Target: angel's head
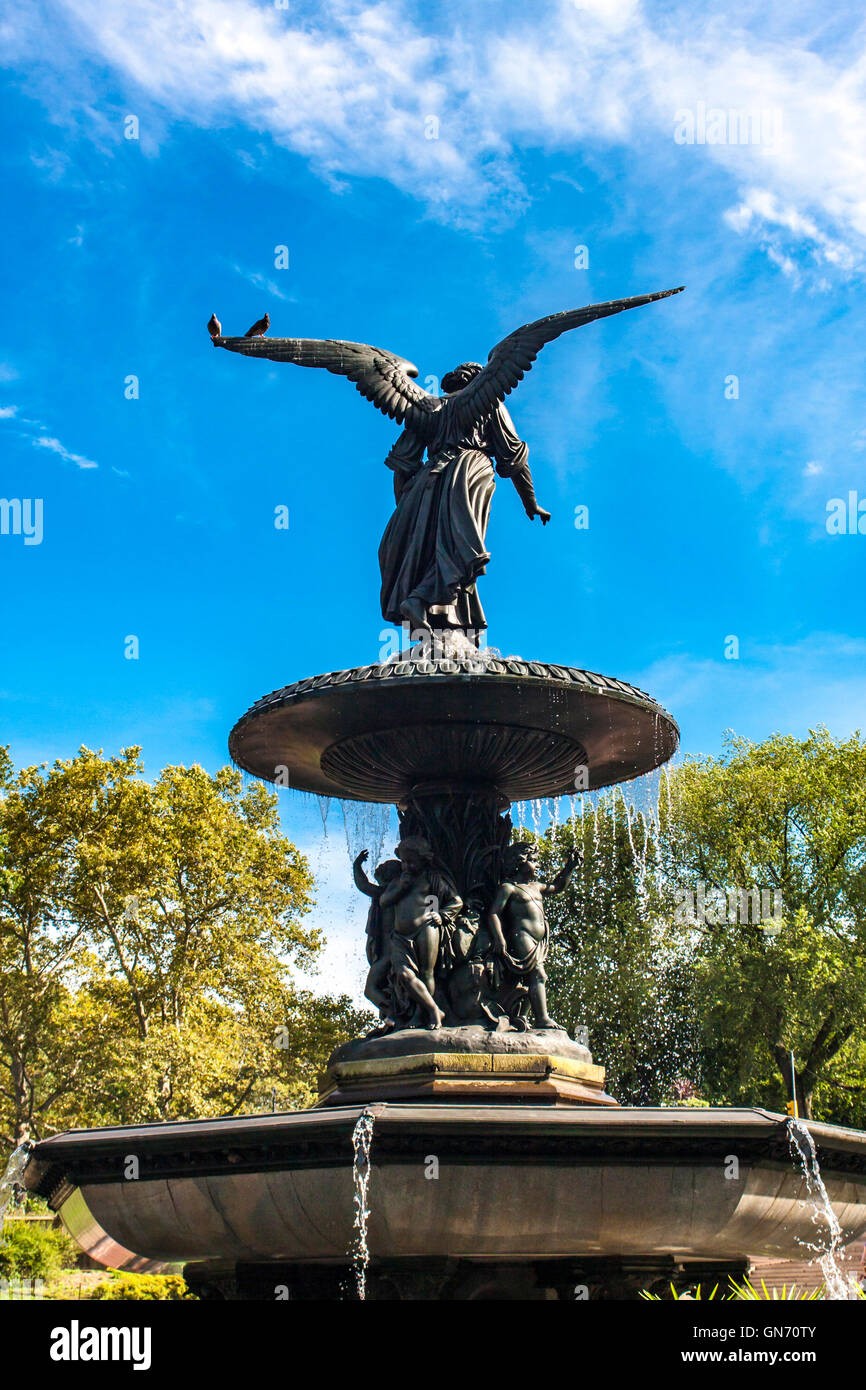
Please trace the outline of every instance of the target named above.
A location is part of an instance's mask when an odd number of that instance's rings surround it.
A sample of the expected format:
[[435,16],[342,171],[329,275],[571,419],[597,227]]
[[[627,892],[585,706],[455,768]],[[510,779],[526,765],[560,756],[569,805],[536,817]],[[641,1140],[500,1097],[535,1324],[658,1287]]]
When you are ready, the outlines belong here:
[[474,362],[466,362],[459,365],[444,375],[441,380],[442,389],[449,395],[462,389],[482,371],[482,366]]

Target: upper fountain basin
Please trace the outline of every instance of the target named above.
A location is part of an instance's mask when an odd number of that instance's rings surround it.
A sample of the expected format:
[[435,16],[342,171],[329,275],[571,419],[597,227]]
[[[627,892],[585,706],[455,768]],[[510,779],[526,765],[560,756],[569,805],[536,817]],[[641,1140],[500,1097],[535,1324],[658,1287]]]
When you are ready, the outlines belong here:
[[373,802],[399,802],[421,787],[490,788],[509,801],[570,794],[626,781],[659,767],[676,752],[680,733],[672,717],[646,693],[622,681],[579,669],[519,659],[469,656],[442,660],[399,661],[329,673],[296,682],[260,699],[236,724],[228,740],[231,756],[240,767],[261,778],[322,795]]

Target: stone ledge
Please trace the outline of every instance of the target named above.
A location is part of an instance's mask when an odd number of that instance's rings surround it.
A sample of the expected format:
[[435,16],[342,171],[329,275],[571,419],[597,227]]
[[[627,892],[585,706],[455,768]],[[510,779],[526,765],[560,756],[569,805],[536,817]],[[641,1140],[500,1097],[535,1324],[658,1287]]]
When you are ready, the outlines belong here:
[[604,1091],[605,1069],[590,1062],[548,1054],[442,1053],[428,1053],[332,1063],[322,1077],[318,1106],[342,1105],[360,1100],[370,1100],[439,1098],[443,1099],[512,1102],[530,1101],[557,1104],[617,1104]]
[[546,1076],[556,1073],[578,1079],[592,1081],[603,1087],[605,1076],[604,1067],[582,1061],[545,1054],[445,1053],[430,1053],[404,1056],[384,1057],[334,1063],[324,1074],[323,1080],[347,1080],[374,1076],[405,1075],[430,1071],[457,1074],[521,1074]]

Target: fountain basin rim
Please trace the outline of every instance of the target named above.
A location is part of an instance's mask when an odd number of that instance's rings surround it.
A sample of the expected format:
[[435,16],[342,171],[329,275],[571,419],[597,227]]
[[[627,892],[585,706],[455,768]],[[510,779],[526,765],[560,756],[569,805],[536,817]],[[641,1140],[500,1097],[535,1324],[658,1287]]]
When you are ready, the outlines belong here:
[[[787,1152],[788,1117],[759,1108],[618,1107],[486,1104],[453,1102],[372,1102],[302,1111],[68,1131],[37,1143],[23,1176],[26,1187],[50,1199],[60,1186],[123,1181],[120,1162],[134,1143],[142,1161],[142,1176],[161,1177],[169,1170],[188,1173],[209,1156],[215,1171],[243,1171],[243,1151],[267,1166],[292,1166],[291,1148],[302,1162],[320,1163],[329,1150],[333,1162],[343,1162],[351,1149],[351,1134],[360,1115],[366,1111],[374,1116],[378,1162],[388,1154],[389,1138],[405,1140],[415,1135],[421,1148],[434,1134],[440,1138],[470,1139],[478,1147],[481,1127],[493,1153],[483,1155],[488,1162],[508,1143],[508,1160],[516,1159],[512,1145],[530,1138],[542,1149],[546,1141],[569,1141],[595,1155],[613,1145],[620,1159],[631,1153],[644,1161],[653,1148],[667,1161],[678,1140],[703,1145],[734,1138]],[[821,1162],[866,1174],[866,1132],[809,1120]]]
[[[625,682],[577,668],[532,661],[493,661],[476,670],[462,660],[365,666],[303,679],[263,696],[236,722],[228,742],[233,763],[252,775],[300,790],[347,800],[392,802],[404,799],[413,783],[445,774],[455,781],[478,777],[470,744],[469,756],[450,754],[454,767],[441,765],[447,739],[457,730],[476,728],[480,739],[492,735],[513,740],[502,767],[492,769],[493,779],[512,800],[575,793],[575,765],[588,764],[588,791],[628,781],[664,764],[679,746],[679,727],[665,709],[642,690]],[[421,765],[413,759],[420,739],[427,749]],[[370,781],[365,768],[378,769]]]

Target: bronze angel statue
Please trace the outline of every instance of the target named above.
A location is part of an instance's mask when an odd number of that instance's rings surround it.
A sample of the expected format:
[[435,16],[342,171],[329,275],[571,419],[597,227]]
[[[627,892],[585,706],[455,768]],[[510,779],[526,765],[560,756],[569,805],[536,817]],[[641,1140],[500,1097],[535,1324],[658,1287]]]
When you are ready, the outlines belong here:
[[542,347],[573,328],[679,293],[680,288],[592,305],[547,316],[513,331],[493,348],[485,365],[465,361],[441,378],[442,395],[432,395],[417,384],[418,368],[395,353],[364,344],[337,340],[213,336],[214,345],[247,355],[324,369],[351,380],[363,396],[404,429],[384,461],[393,470],[396,506],[380,543],[381,605],[384,620],[417,630],[456,629],[477,634],[487,627],[475,584],[489,562],[485,538],[496,473],[511,480],[530,520],[538,516],[545,525],[551,515],[538,504],[528,463],[528,445],[517,435],[504,402],[533,364]]

